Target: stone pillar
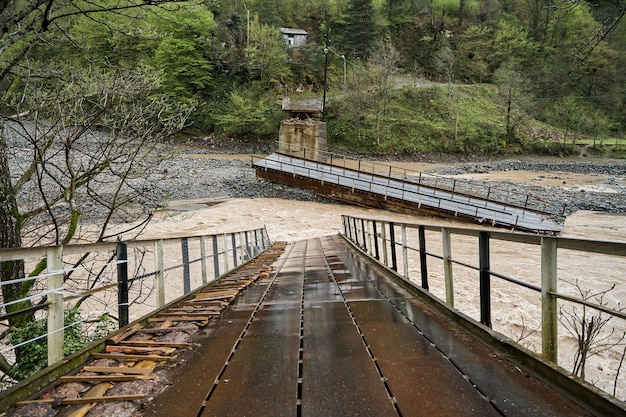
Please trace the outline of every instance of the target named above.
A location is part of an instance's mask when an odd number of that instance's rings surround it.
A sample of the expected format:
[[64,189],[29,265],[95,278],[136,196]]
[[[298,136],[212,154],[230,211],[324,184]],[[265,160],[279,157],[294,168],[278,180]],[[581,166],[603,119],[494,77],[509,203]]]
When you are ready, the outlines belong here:
[[289,119],[282,121],[279,136],[279,152],[292,155],[303,158],[324,162],[326,159],[327,141],[326,136],[326,123],[312,120]]

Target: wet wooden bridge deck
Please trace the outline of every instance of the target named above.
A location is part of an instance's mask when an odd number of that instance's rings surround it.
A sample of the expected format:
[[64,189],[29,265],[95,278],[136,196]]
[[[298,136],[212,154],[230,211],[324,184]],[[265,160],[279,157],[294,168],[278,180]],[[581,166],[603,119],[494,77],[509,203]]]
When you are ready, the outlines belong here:
[[369,206],[402,211],[420,211],[453,217],[463,218],[477,223],[539,233],[556,234],[562,232],[562,225],[543,213],[526,208],[432,187],[393,177],[365,172],[279,153],[275,153],[253,163],[257,172],[257,176],[278,182],[313,190],[329,197]]
[[[87,361],[11,411],[11,416],[71,416],[130,415],[134,417],[285,416],[303,417],[390,416],[495,416],[624,416],[626,412],[595,392],[577,386],[575,394],[568,387],[575,383],[549,366],[542,379],[491,344],[485,344],[459,326],[458,320],[434,308],[432,303],[423,298],[337,235],[285,244],[281,242],[215,282],[175,302],[141,322],[131,324],[110,337],[100,351],[93,347],[84,355],[101,362]],[[184,344],[169,340],[170,330],[183,330],[190,325],[200,330]],[[72,383],[86,384],[80,397],[60,397]],[[159,381],[167,381],[167,389],[155,388]],[[33,414],[37,406],[45,406],[45,413]]]
[[275,272],[248,288],[218,321],[210,322],[196,341],[200,345],[182,366],[169,376],[173,385],[147,405],[143,415],[157,417],[266,416],[585,416],[593,414],[557,390],[523,371],[508,360],[467,334],[387,277],[370,262],[365,260],[339,236],[302,241],[288,245],[283,256],[274,262]]

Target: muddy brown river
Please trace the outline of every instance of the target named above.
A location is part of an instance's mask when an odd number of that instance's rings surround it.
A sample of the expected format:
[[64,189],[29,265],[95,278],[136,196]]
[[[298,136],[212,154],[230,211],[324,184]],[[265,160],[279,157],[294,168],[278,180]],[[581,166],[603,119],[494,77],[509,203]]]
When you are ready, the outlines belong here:
[[[260,198],[256,199],[229,199],[221,201],[200,200],[172,202],[171,208],[150,224],[142,237],[184,236],[227,232],[266,227],[272,240],[296,241],[341,232],[341,214],[433,225],[463,227],[480,227],[463,222],[420,215],[404,215],[338,204]],[[626,258],[611,257],[561,250],[559,254],[559,289],[574,294],[580,291],[591,294],[610,289],[601,301],[615,308],[621,308],[626,302]],[[540,351],[540,302],[538,294],[507,283],[495,281],[492,285],[492,304],[494,328],[532,350]],[[508,181],[541,185],[605,190],[607,176],[557,172],[521,171],[508,171],[464,175],[459,177],[485,180]],[[618,241],[626,241],[626,216],[586,211],[579,211],[567,217],[562,235],[566,237]],[[504,244],[492,249],[492,269],[531,283],[540,284],[540,254],[538,248],[529,249],[519,244]],[[623,351],[623,344],[593,356],[588,360],[587,371],[588,379],[604,390],[611,392],[615,386],[619,398],[626,399],[626,370],[619,369]],[[458,268],[455,272],[455,286],[456,308],[475,319],[479,319],[478,282],[475,271]],[[576,343],[564,326],[560,325],[559,335],[560,351],[560,365],[571,371]],[[476,263],[477,242],[470,237],[453,237],[453,253],[469,263]],[[429,273],[432,277],[431,292],[441,298],[445,298],[443,286],[443,267],[429,261]],[[626,330],[626,324],[614,318],[606,328],[607,335],[613,329],[609,341],[617,343]],[[403,163],[394,163],[395,168],[419,171],[439,167],[443,164]],[[250,160],[250,155],[203,155],[198,157]],[[431,247],[438,248],[438,236],[429,236]],[[419,277],[419,270],[409,270],[413,277]],[[563,305],[564,312],[569,312],[572,307]],[[580,309],[570,314],[581,314]],[[618,178],[623,185],[626,179]]]

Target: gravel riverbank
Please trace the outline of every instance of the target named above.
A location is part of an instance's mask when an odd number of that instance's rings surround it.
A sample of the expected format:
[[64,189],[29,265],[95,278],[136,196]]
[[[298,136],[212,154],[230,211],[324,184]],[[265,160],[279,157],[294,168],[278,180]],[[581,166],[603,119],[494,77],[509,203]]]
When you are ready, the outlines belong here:
[[[523,199],[528,195],[536,204],[535,208],[541,208],[551,213],[568,215],[579,210],[588,210],[615,213],[626,213],[626,160],[565,160],[525,157],[525,159],[481,162],[438,162],[437,167],[425,172],[436,175],[463,179],[464,186],[473,191],[478,188],[491,188],[491,197],[498,197],[503,201],[514,195]],[[320,202],[325,200],[309,191],[272,183],[256,177],[249,158],[233,156],[232,152],[243,154],[258,152],[263,153],[271,152],[269,145],[259,146],[246,146],[236,142],[228,143],[207,140],[199,142],[162,146],[156,151],[162,156],[152,160],[161,162],[144,162],[145,174],[128,182],[135,196],[131,198],[137,208],[155,204],[165,206],[171,200],[242,198],[278,198],[291,200]],[[25,137],[5,129],[10,155],[10,165],[16,182],[32,160],[32,147]],[[107,205],[93,200],[88,193],[84,193],[78,203],[86,217],[94,220],[105,215]],[[535,181],[510,181],[509,176],[528,171],[538,172],[538,177],[550,177],[558,186],[544,186]],[[112,196],[115,192],[115,178],[105,171],[97,183],[97,191],[102,196]],[[570,182],[569,173],[583,174],[589,177],[596,177],[593,186],[578,186]],[[22,190],[21,201],[35,203],[39,200],[37,188],[33,185]],[[90,141],[99,141],[102,134],[95,134],[86,141],[84,147],[91,147]],[[488,179],[470,177],[482,173],[500,173]],[[42,187],[55,188],[54,181],[43,181]],[[64,156],[60,147],[53,155],[60,160]],[[131,216],[121,216],[115,222],[126,222]],[[403,159],[402,164],[413,162]],[[78,158],[87,158],[82,154],[78,154]],[[557,181],[563,176],[562,184]]]
[[[570,160],[566,161],[544,160],[531,161],[525,160],[503,160],[498,161],[465,163],[435,169],[430,172],[446,176],[454,175],[500,173],[499,177],[515,176],[517,172],[538,172],[537,177],[527,183],[520,183],[507,180],[489,181],[490,185],[506,192],[526,194],[546,202],[553,212],[561,212],[566,215],[581,210],[587,210],[614,213],[626,213],[626,160],[604,160],[600,161]],[[584,174],[591,184],[571,183],[567,174]],[[560,183],[560,186],[546,186],[536,185],[532,183],[546,178],[550,179],[552,183]]]
[[[578,173],[597,177],[594,187],[584,187],[569,183],[562,186],[544,186],[531,183],[521,183],[508,180],[493,181],[464,179],[475,186],[490,186],[500,194],[528,195],[543,202],[549,212],[570,214],[580,210],[588,210],[615,213],[626,213],[626,161],[607,161],[599,162],[577,161],[535,161],[504,160],[498,161],[452,164],[426,172],[443,176],[456,176],[468,174],[500,172],[502,179],[519,171],[533,171],[543,173],[550,173],[549,177],[557,182],[561,178],[567,183],[564,173]],[[161,171],[166,174],[159,184],[167,193],[166,198],[174,200],[206,198],[279,198],[303,201],[324,201],[312,192],[269,182],[265,180],[256,178],[250,160],[219,158],[201,154],[193,157],[186,153],[161,162]]]

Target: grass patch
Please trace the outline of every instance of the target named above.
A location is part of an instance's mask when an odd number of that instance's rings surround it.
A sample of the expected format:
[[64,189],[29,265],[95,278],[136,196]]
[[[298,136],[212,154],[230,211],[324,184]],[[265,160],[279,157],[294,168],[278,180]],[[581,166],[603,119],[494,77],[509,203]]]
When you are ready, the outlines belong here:
[[[327,103],[328,123],[328,144],[333,148],[375,154],[395,154],[438,153],[483,156],[512,155],[526,153],[554,155],[560,156],[577,155],[585,144],[593,144],[593,139],[576,140],[574,144],[569,140],[563,144],[561,130],[536,120],[516,108],[511,116],[518,122],[514,136],[506,134],[506,108],[504,99],[500,96],[495,86],[486,84],[462,86],[404,87],[384,95],[375,90],[355,93],[335,99]],[[610,148],[616,149],[626,147],[626,141],[614,138],[595,141],[599,151]]]

